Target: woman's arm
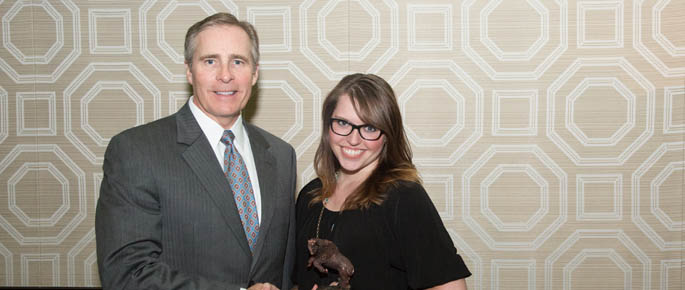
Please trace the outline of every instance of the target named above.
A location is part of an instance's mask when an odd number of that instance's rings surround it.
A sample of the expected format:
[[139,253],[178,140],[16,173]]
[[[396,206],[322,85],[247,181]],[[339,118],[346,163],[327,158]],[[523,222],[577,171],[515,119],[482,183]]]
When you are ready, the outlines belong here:
[[464,278],[461,279],[452,281],[444,284],[429,288],[426,290],[466,290],[467,286]]
[[396,221],[391,224],[394,232],[398,233],[396,240],[399,246],[401,255],[407,274],[407,280],[410,287],[415,288],[421,288],[437,284],[446,283],[430,289],[467,289],[465,278],[471,275],[466,265],[454,246],[453,242],[442,221],[438,212],[424,188],[418,184],[411,183],[398,189],[393,196],[398,197],[394,213]]

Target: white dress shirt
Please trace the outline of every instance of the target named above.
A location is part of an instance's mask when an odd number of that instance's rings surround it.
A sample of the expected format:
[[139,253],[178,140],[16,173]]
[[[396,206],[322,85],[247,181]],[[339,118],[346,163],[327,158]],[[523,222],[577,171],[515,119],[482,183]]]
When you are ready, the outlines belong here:
[[[248,135],[244,128],[241,114],[230,129],[235,136],[233,144],[243,158],[246,165],[254,193],[258,216],[260,224],[262,220],[261,205],[261,198],[258,175]],[[216,122],[210,118],[193,102],[195,96],[191,96],[188,102],[192,113],[208,140],[210,145],[212,145],[215,155],[222,169],[223,169],[224,152],[226,148],[225,144],[221,142],[221,138],[225,129]]]

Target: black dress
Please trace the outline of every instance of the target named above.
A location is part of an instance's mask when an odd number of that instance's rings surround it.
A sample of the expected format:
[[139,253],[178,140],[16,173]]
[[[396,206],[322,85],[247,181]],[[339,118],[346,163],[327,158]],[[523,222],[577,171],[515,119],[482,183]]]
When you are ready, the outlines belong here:
[[[324,208],[320,226],[319,237],[333,241],[344,255],[349,258],[354,266],[355,271],[350,281],[352,290],[373,289],[421,289],[435,286],[470,276],[471,274],[453,244],[432,202],[421,185],[413,182],[401,182],[388,192],[386,200],[379,206],[373,206],[365,210],[347,210],[340,212],[330,211]],[[313,189],[321,187],[320,179],[315,179],[301,190],[298,198],[296,216],[297,220],[296,257],[293,279],[300,289],[311,289],[314,284],[327,285],[338,279],[337,273],[330,271],[327,275],[321,274],[313,267],[307,268],[308,255],[307,240],[316,236],[316,226],[323,204],[319,203],[309,206],[312,195],[308,193]]]

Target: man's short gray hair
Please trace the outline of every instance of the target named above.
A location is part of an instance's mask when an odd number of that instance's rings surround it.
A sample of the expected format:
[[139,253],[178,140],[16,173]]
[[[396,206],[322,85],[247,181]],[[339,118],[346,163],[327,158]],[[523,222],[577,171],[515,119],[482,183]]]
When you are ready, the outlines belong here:
[[191,26],[186,33],[184,47],[184,56],[186,64],[192,67],[192,60],[196,46],[196,42],[195,40],[198,34],[207,28],[219,25],[236,26],[244,30],[248,35],[251,42],[251,57],[253,64],[253,69],[255,69],[259,63],[259,42],[257,33],[253,25],[248,22],[239,20],[232,14],[223,12],[219,12],[207,17]]

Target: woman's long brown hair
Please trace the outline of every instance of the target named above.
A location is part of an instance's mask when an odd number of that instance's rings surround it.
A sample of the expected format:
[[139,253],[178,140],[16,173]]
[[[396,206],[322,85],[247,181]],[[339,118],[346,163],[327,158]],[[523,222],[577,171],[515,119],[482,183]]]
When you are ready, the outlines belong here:
[[374,204],[380,205],[385,199],[387,190],[401,181],[408,181],[421,182],[417,172],[412,162],[412,152],[407,138],[404,131],[400,110],[394,93],[390,85],[382,78],[373,74],[364,74],[358,73],[346,76],[333,88],[324,101],[322,112],[323,127],[319,145],[315,154],[314,165],[316,172],[322,183],[322,187],[309,193],[314,195],[312,203],[317,203],[332,195],[336,187],[336,172],[340,169],[340,165],[331,148],[329,138],[329,133],[332,115],[341,96],[348,95],[355,107],[356,112],[362,121],[379,129],[383,132],[385,142],[379,157],[378,165],[368,178],[358,186],[346,200],[341,209],[365,209]]

